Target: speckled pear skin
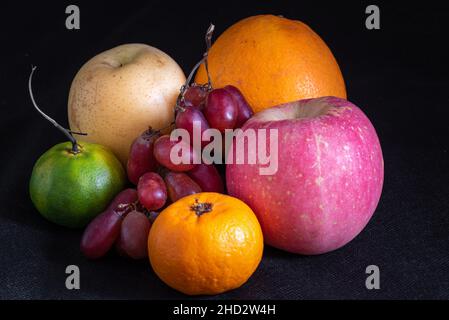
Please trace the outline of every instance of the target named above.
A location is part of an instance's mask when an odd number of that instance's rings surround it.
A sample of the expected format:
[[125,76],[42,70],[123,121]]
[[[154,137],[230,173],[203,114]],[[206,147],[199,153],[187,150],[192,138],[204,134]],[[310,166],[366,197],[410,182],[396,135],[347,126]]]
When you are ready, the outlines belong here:
[[144,44],[133,43],[121,45],[98,54],[83,65],[72,82],[68,102],[68,113],[70,129],[74,131],[88,133],[83,137],[86,141],[104,145],[110,148],[123,164],[126,165],[130,147],[135,138],[150,127],[157,129],[167,128],[174,119],[174,107],[180,88],[185,83],[185,77],[181,68],[170,56],[158,49]]

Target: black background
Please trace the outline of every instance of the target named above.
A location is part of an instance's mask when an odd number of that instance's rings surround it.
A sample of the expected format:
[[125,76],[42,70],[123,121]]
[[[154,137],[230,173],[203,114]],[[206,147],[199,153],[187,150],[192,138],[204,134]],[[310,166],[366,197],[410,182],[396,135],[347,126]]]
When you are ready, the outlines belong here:
[[[82,2],[73,0],[81,9],[81,30],[66,30],[65,23],[67,1],[12,2],[0,4],[1,65],[0,76],[0,136],[1,142],[0,192],[0,299],[161,299],[186,297],[163,284],[152,271],[147,261],[130,261],[111,255],[95,262],[84,260],[79,251],[80,231],[64,229],[45,221],[33,207],[28,194],[28,182],[33,164],[42,153],[55,144],[64,140],[64,136],[32,110],[27,91],[27,81],[31,63],[39,67],[34,83],[36,97],[42,108],[63,124],[67,125],[67,99],[71,81],[82,64],[99,52],[123,43],[142,42],[155,46],[172,56],[186,72],[200,59],[204,48],[203,35],[210,21],[216,25],[216,37],[232,24],[247,16],[265,13],[279,14],[305,22],[323,38],[332,50],[343,72],[350,100],[362,108],[376,127],[383,148],[385,165],[385,183],[380,203],[370,223],[356,239],[341,249],[324,255],[307,257],[286,253],[267,246],[260,266],[247,283],[239,289],[211,298],[218,299],[360,299],[410,299],[449,298],[449,187],[448,119],[449,97],[447,34],[448,9],[439,2],[428,1],[387,3],[372,1],[381,8],[381,29],[370,31],[365,28],[365,7],[372,3],[356,1],[311,1],[267,2],[229,1],[197,3],[193,1],[179,2],[149,0],[144,2],[124,1]],[[81,289],[69,291],[65,287],[65,267],[70,264],[79,265],[81,272]],[[378,265],[381,273],[381,290],[365,289],[365,268],[372,264]]]

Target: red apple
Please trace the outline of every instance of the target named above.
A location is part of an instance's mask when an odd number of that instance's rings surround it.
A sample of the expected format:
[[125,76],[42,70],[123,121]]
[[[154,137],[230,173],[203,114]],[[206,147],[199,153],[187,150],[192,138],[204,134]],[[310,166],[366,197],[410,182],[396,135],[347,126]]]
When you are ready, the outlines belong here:
[[[346,100],[334,97],[323,97],[298,101],[270,108],[256,114],[242,127],[244,132],[250,129],[278,129],[278,165],[277,172],[271,175],[261,175],[259,169],[264,166],[257,162],[253,164],[229,164],[230,160],[235,163],[235,156],[229,155],[226,170],[226,178],[229,194],[246,202],[255,212],[261,224],[266,244],[291,252],[303,254],[320,254],[334,250],[346,244],[359,234],[368,222],[375,210],[380,198],[383,182],[384,165],[380,143],[373,125],[359,108]],[[267,145],[267,155],[271,151]],[[236,140],[244,138],[237,136]]]

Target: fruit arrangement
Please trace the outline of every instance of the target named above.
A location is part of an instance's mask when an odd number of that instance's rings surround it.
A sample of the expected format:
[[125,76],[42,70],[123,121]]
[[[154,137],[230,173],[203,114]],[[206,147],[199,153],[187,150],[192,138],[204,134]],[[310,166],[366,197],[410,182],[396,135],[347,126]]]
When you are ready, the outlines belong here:
[[[136,189],[127,189],[118,194],[106,210],[95,218],[86,228],[81,243],[81,250],[87,258],[97,258],[103,256],[114,244],[121,254],[133,258],[142,258],[146,256],[147,239],[151,228],[149,220],[150,213],[159,217],[158,209],[166,213],[173,209],[168,204],[178,204],[191,195],[211,193],[212,197],[218,197],[213,193],[224,193],[224,184],[221,176],[214,164],[199,163],[198,158],[201,151],[183,141],[175,141],[168,134],[162,135],[161,131],[149,128],[136,138],[131,145],[126,167],[129,181],[136,185]],[[232,86],[214,89],[210,82],[205,85],[189,84],[194,72],[199,65],[197,64],[181,89],[175,108],[176,113],[174,123],[176,128],[185,130],[193,135],[195,122],[200,124],[203,129],[214,128],[222,132],[227,129],[233,129],[247,121],[254,113],[239,90]],[[185,150],[186,162],[174,163],[171,153],[174,148]],[[213,26],[210,26],[206,36],[206,44],[209,49]],[[201,62],[206,61],[207,53]],[[169,242],[173,247],[177,243]],[[201,199],[198,195],[195,200]]]
[[[98,259],[112,251],[131,260],[148,258],[154,271],[166,284],[186,294],[217,294],[239,287],[247,281],[261,261],[264,243],[289,251],[302,254],[319,254],[335,250],[352,240],[365,226],[374,212],[381,194],[383,179],[382,151],[374,127],[360,109],[347,100],[343,79],[334,57],[323,41],[310,29],[300,22],[273,16],[257,16],[245,19],[228,29],[212,44],[213,24],[206,32],[206,52],[186,78],[177,64],[161,50],[144,45],[123,45],[100,54],[84,65],[73,81],[69,97],[69,121],[71,130],[62,127],[39,109],[34,99],[31,84],[34,67],[30,76],[29,89],[34,106],[43,116],[64,133],[70,142],[58,144],[42,155],[36,163],[30,181],[30,196],[38,211],[50,221],[69,227],[85,227],[80,246],[82,254],[89,259]],[[266,162],[240,163],[234,159],[242,154],[248,159],[254,151],[244,142],[250,130],[275,130],[279,137],[274,143],[257,136],[257,150],[276,148],[276,170],[268,175],[260,173]],[[233,130],[237,132],[230,143],[211,150],[209,142],[216,142]],[[102,86],[101,93],[93,92],[98,85]],[[237,151],[239,143],[246,148]]]

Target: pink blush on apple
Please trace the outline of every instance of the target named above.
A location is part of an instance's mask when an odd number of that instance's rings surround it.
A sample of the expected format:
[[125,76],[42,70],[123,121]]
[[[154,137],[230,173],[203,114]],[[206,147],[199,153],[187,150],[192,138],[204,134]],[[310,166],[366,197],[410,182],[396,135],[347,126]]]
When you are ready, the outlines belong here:
[[358,107],[346,100],[334,97],[324,97],[299,101],[270,108],[256,114],[244,124],[243,130],[264,128],[278,130],[278,170],[274,175],[268,176],[259,175],[259,164],[228,164],[226,169],[227,187],[230,194],[246,202],[255,212],[261,224],[267,244],[288,251],[303,254],[319,254],[331,251],[341,247],[357,236],[366,225],[376,209],[381,194],[383,182],[383,160],[381,148],[376,132],[370,121]]

